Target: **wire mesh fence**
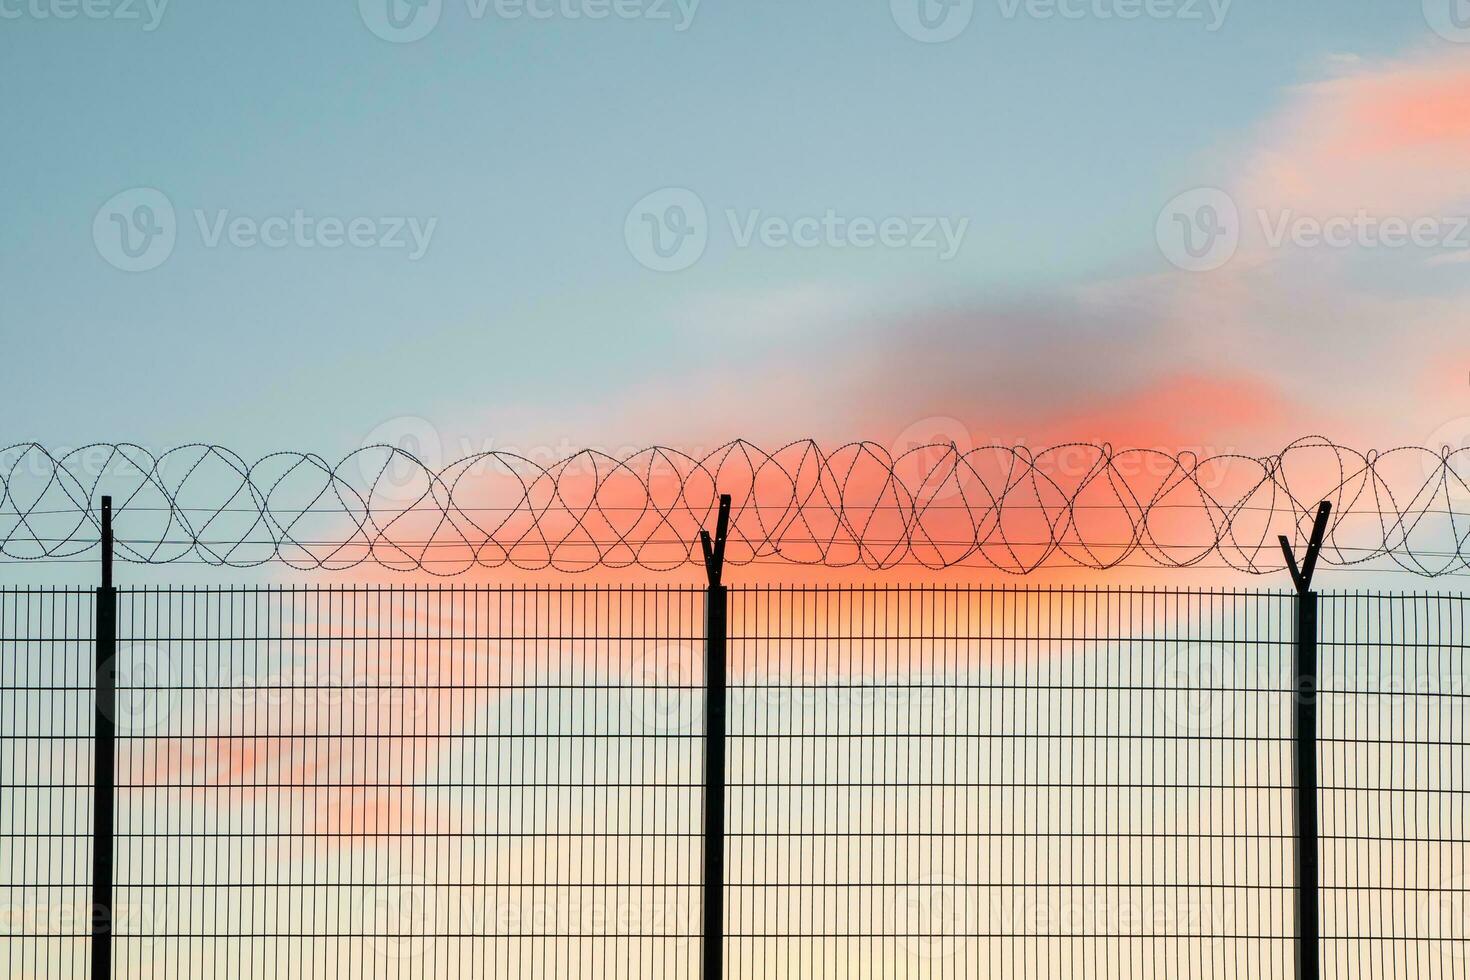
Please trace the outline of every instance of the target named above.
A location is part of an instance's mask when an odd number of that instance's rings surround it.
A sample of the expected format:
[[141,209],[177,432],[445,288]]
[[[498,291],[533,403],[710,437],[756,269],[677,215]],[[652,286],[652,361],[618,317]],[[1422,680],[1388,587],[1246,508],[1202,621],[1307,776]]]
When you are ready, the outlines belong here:
[[1322,599],[1319,757],[1322,765],[1323,937],[1324,968],[1331,976],[1470,977],[1470,725],[1467,721],[1466,653],[1470,630],[1470,596],[1381,594],[1325,594]]
[[138,717],[121,768],[119,899],[140,903],[155,924],[119,940],[120,973],[147,976],[146,961],[189,964],[194,975],[220,974],[231,964],[249,976],[686,975],[698,910],[689,893],[697,887],[698,733],[662,739],[652,725],[663,702],[677,705],[689,695],[661,664],[698,647],[700,596],[694,592],[549,589],[144,593],[125,597],[120,632],[142,663],[174,664],[170,676],[146,677]]
[[0,924],[0,968],[8,978],[84,977],[91,918],[92,764],[95,596],[91,590],[6,590],[0,591],[0,905],[5,919]]
[[1134,977],[1288,976],[1291,972],[1289,734],[1290,596],[1274,594],[1086,591],[897,589],[880,591],[746,592],[734,603],[733,659],[744,677],[732,783],[733,976]]
[[[530,976],[689,977],[700,975],[704,589],[448,588],[129,590],[118,597],[115,976],[407,977]],[[929,588],[730,589],[724,964],[729,977],[1288,977],[1293,971],[1291,594],[1230,591]],[[1468,977],[1465,597],[1332,595],[1322,598],[1320,732],[1324,964],[1329,977]],[[0,902],[0,972],[13,977],[87,977],[90,924],[93,593],[0,591]]]

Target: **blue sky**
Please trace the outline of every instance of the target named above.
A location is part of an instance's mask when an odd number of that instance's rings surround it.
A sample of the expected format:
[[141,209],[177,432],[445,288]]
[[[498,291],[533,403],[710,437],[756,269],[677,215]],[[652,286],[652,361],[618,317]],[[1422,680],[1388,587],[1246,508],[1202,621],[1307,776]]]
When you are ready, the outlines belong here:
[[[911,0],[802,4],[700,0],[427,0],[415,21],[410,0],[200,6],[184,0],[0,0],[0,46],[11,85],[0,105],[5,220],[0,243],[0,328],[5,331],[6,445],[33,440],[58,451],[95,441],[223,444],[249,459],[280,449],[341,456],[382,441],[417,450],[435,467],[481,449],[515,450],[545,461],[589,447],[620,455],[657,443],[699,454],[741,436],[774,448],[793,439],[870,440],[899,454],[917,440],[968,446],[1091,442],[1195,454],[1268,456],[1298,437],[1322,434],[1359,449],[1425,446],[1470,446],[1470,289],[1470,42],[1445,0],[1264,3],[1241,0],[976,0],[956,37],[926,44]],[[1385,220],[1439,229],[1422,247],[1379,247]],[[1349,247],[1322,246],[1321,227],[1363,218]],[[408,42],[385,27],[388,3],[427,35]],[[1406,466],[1404,499],[1432,472]]]
[[[700,320],[703,309],[775,289],[843,294],[875,314],[971,301],[1010,301],[1103,277],[1148,274],[1164,268],[1152,239],[1154,215],[1171,193],[1209,177],[1208,154],[1277,106],[1282,92],[1340,53],[1393,54],[1428,34],[1418,5],[1365,2],[1234,3],[1218,32],[1197,21],[1006,18],[999,0],[979,4],[968,30],[950,43],[920,44],[900,31],[887,3],[701,2],[687,31],[666,20],[473,19],[465,0],[448,0],[437,29],[418,43],[390,44],[370,33],[354,3],[209,5],[173,0],[152,32],[136,21],[36,18],[37,0],[8,0],[0,40],[11,88],[0,106],[7,216],[0,244],[0,326],[7,334],[8,437],[71,445],[91,439],[127,439],[159,446],[204,439],[249,449],[348,450],[385,417],[534,412],[543,401],[600,403],[661,378],[750,354],[748,335]],[[740,250],[719,239],[694,269],[670,277],[633,262],[622,238],[623,219],[636,199],[665,185],[693,188],[714,210],[966,215],[972,221],[964,250],[948,264],[928,255],[846,250]],[[415,263],[400,251],[204,248],[192,211],[263,218],[302,209],[310,216],[437,218],[429,250]],[[95,212],[114,194],[135,186],[161,189],[179,210],[180,242],[168,262],[148,273],[123,273],[100,258],[90,233]],[[782,336],[758,339],[778,356]]]

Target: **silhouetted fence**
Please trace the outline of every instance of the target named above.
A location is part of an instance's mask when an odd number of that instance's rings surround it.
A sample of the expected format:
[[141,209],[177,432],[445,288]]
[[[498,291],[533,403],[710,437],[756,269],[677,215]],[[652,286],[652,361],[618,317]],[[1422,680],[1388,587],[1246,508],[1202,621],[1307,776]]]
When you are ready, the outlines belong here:
[[[116,602],[112,975],[285,977],[700,976],[707,878],[706,590],[675,588],[326,588],[120,590]],[[1296,596],[1273,592],[1097,589],[743,588],[728,588],[719,965],[729,977],[1293,977],[1298,943],[1293,648]],[[1318,604],[1317,740],[1322,975],[1333,977],[1470,977],[1470,775],[1464,670],[1470,598],[1447,595],[1324,594]],[[0,591],[0,972],[9,977],[88,977],[93,930],[96,590]]]

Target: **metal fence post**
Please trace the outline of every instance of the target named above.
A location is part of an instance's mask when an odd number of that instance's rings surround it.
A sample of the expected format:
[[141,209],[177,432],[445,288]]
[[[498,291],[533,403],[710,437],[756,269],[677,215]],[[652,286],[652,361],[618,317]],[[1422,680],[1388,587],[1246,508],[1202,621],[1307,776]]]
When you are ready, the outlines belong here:
[[1328,501],[1320,505],[1304,560],[1299,568],[1289,541],[1284,535],[1279,538],[1297,593],[1294,601],[1293,710],[1294,748],[1293,752],[1297,942],[1296,955],[1297,980],[1321,980],[1319,837],[1317,753],[1318,618],[1319,596],[1310,587],[1332,507]]
[[113,583],[113,553],[112,502],[110,495],[101,500],[101,583],[96,592],[95,613],[95,652],[94,763],[91,943],[92,963],[91,980],[111,980],[113,916],[113,871],[115,804],[116,633],[117,593]]
[[705,980],[721,980],[723,975],[725,810],[726,776],[727,642],[728,598],[722,575],[731,504],[730,495],[721,495],[717,527],[713,543],[709,531],[701,530],[701,541],[708,580],[706,597],[705,720],[704,758],[705,768],[704,803],[702,913],[702,975]]

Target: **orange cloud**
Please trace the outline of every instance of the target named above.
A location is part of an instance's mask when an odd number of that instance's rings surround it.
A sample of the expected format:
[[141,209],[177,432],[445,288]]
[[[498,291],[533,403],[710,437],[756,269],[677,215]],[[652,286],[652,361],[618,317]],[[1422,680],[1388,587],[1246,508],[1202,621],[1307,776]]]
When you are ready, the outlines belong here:
[[1330,89],[1348,109],[1341,147],[1345,152],[1400,155],[1407,151],[1432,150],[1435,154],[1458,153],[1461,159],[1470,158],[1470,68],[1457,56],[1434,65],[1397,68],[1350,78]]
[[1297,88],[1289,104],[1266,129],[1262,141],[1249,152],[1242,197],[1256,206],[1274,207],[1294,204],[1306,212],[1363,208],[1408,216],[1465,202],[1470,192],[1463,175],[1470,162],[1470,53],[1455,49],[1427,60],[1361,65],[1342,76]]

